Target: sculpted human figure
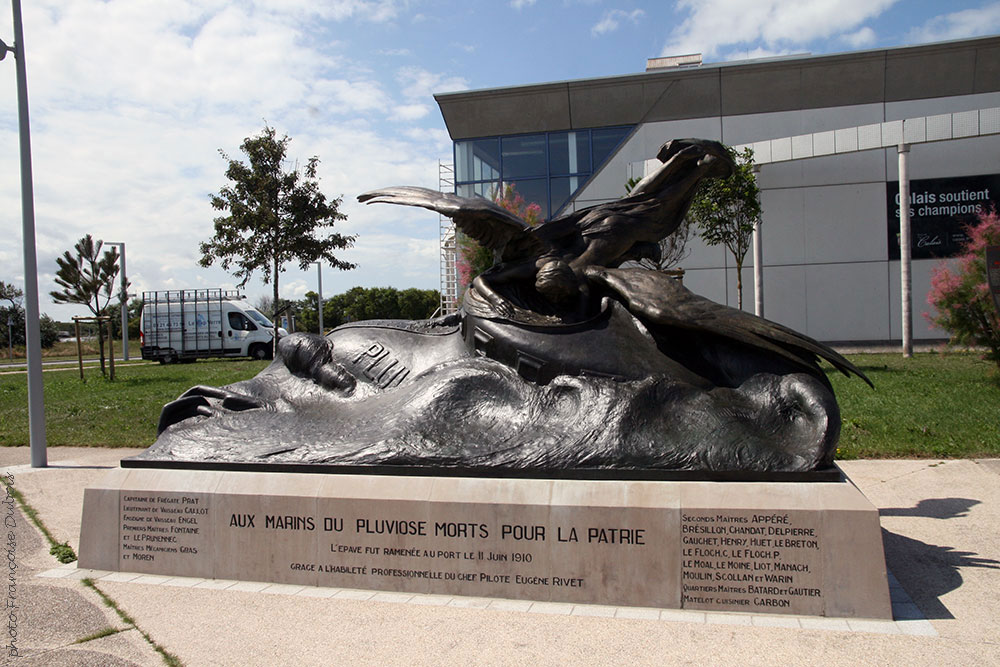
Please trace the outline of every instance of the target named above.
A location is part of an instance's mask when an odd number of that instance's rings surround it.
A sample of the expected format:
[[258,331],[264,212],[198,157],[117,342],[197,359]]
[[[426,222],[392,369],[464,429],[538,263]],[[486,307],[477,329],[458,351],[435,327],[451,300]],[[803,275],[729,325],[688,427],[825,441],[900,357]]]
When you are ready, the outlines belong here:
[[412,187],[387,188],[360,195],[361,202],[423,206],[453,218],[458,228],[495,253],[497,264],[474,279],[459,313],[435,320],[355,322],[339,327],[324,337],[296,333],[280,341],[275,362],[255,378],[223,388],[196,387],[163,409],[158,442],[142,457],[195,460],[449,467],[478,470],[654,469],[800,471],[830,466],[839,433],[839,413],[829,380],[818,364],[821,358],[845,374],[865,375],[834,350],[787,327],[699,297],[662,272],[621,266],[629,260],[656,256],[659,241],[678,228],[702,179],[726,177],[734,167],[725,148],[713,140],[684,139],[665,142],[657,155],[662,164],[622,199],[567,214],[534,227],[492,202]]

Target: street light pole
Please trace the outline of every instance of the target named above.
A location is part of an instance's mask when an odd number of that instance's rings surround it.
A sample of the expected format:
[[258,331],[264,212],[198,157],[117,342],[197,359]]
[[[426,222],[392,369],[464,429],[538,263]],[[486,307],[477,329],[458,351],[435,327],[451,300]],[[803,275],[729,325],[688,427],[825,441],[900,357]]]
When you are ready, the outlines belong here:
[[25,284],[25,317],[29,431],[31,468],[47,467],[47,460],[41,356],[37,268],[29,123],[24,41],[20,0],[12,0],[14,44],[11,48],[0,39],[0,61],[9,51],[14,53],[16,71],[19,129],[24,278]]
[[318,288],[318,310],[319,334],[322,336],[324,332],[323,309],[322,277],[322,263],[318,261],[312,263],[317,264]]
[[900,271],[901,293],[901,323],[902,355],[905,359],[912,357],[913,350],[912,333],[912,289],[911,266],[912,262],[911,241],[910,186],[908,163],[909,145],[902,143],[898,145],[898,157],[900,208]]
[[[758,218],[754,225],[752,235],[752,242],[754,269],[754,311],[756,316],[760,317],[764,317],[764,287],[763,264],[763,253],[761,231],[761,222]],[[760,172],[760,165],[755,163],[752,167],[753,175],[756,180]]]
[[105,242],[107,245],[120,246],[120,253],[119,264],[121,275],[121,287],[120,300],[122,339],[123,353],[123,361],[129,361],[128,336],[127,302],[128,298],[127,289],[128,284],[126,274],[125,242]]

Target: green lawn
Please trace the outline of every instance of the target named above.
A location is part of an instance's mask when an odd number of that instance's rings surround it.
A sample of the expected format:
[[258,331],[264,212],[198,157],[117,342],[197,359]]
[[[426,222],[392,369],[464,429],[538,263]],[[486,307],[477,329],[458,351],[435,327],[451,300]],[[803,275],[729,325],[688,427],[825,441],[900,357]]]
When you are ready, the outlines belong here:
[[848,357],[876,384],[874,391],[857,378],[849,379],[834,371],[828,371],[841,408],[842,426],[838,458],[949,457],[1000,457],[1000,377],[994,364],[980,360],[978,355],[967,353],[941,354],[917,354],[907,361],[899,354],[852,355]]
[[[155,440],[157,423],[162,406],[193,386],[200,384],[219,386],[253,377],[270,362],[238,359],[202,360],[190,364],[117,366],[115,382],[106,381],[94,367],[86,370],[86,383],[81,383],[76,367],[63,371],[48,371],[43,373],[44,380],[47,442],[53,446],[147,447]],[[28,445],[28,431],[26,374],[0,375],[0,446]]]
[[[41,355],[44,361],[53,361],[58,360],[75,361],[79,357],[75,340],[58,342],[51,347],[41,349]],[[4,370],[2,366],[14,363],[20,364],[25,361],[26,355],[24,346],[13,346],[13,359],[9,358],[10,349],[6,347],[0,348],[0,370]],[[82,342],[82,352],[84,360],[97,359],[99,355],[99,348],[96,340],[87,340]],[[129,352],[130,360],[141,360],[141,350],[138,339],[129,339]],[[116,359],[123,356],[120,338],[114,340],[114,350]],[[109,354],[106,340],[105,345],[105,356]]]
[[[857,378],[846,378],[834,371],[828,371],[841,406],[843,425],[839,451],[839,458],[944,457],[1000,457],[1000,378],[995,367],[972,354],[920,354],[907,361],[897,354],[851,355],[851,359],[876,383],[874,391]],[[44,372],[48,444],[53,445],[148,447],[154,440],[156,423],[162,406],[196,384],[220,386],[252,377],[268,363],[243,360],[202,360],[192,364],[123,366],[116,369],[117,380],[113,383],[103,380],[95,369],[87,369],[87,383],[81,383],[73,366],[68,371]],[[0,446],[28,444],[25,374],[0,375]]]

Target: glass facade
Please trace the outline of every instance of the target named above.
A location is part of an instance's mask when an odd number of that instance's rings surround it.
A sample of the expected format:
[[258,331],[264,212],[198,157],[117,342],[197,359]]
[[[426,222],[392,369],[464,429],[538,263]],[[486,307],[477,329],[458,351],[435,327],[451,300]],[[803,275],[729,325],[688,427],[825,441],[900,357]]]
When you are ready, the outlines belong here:
[[611,155],[631,132],[632,126],[615,127],[484,138],[455,142],[456,193],[463,196],[479,196],[490,198],[501,189],[503,183],[513,184],[517,192],[529,203],[537,203],[542,209],[542,218],[548,219],[556,215],[588,179]]

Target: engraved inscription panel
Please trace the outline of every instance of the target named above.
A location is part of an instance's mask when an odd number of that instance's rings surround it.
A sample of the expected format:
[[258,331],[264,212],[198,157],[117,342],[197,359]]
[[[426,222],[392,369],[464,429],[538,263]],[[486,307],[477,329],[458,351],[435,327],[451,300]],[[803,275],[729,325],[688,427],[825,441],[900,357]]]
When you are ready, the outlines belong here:
[[317,499],[319,550],[314,562],[289,561],[287,568],[307,568],[317,573],[320,585],[528,599],[676,606],[676,586],[671,587],[670,576],[656,576],[663,567],[670,521],[664,518],[670,511],[638,508],[562,507],[461,503],[360,502],[353,500]]
[[[117,522],[96,520],[96,492],[85,495],[86,540],[115,546],[98,565],[130,572],[487,597],[727,611],[891,618],[877,512],[852,486],[837,484],[781,485],[723,485],[712,483],[593,482],[411,478],[241,473],[222,475],[184,471],[129,472],[128,487],[117,490]],[[81,560],[104,558],[100,552],[81,548]]]
[[689,609],[758,612],[771,612],[822,615],[824,608],[822,541],[817,512],[682,509],[680,516],[680,534],[682,606]]
[[152,491],[122,491],[120,503],[120,565],[123,570],[135,572],[197,576],[210,575],[211,523],[214,519],[210,509],[210,495],[203,493],[187,493]]

